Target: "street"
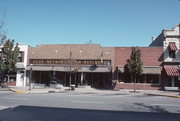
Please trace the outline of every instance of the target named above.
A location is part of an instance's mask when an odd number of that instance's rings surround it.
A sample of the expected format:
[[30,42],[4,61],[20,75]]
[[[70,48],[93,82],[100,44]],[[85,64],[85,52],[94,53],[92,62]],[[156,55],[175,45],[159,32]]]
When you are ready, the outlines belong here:
[[81,121],[79,120],[88,121],[153,121],[180,121],[180,98],[174,98],[159,96],[153,96],[147,95],[140,93],[131,93],[128,95],[115,95],[97,94],[93,94],[89,93],[85,94],[78,93],[71,91],[63,93],[25,94],[15,93],[7,91],[0,91],[0,121]]

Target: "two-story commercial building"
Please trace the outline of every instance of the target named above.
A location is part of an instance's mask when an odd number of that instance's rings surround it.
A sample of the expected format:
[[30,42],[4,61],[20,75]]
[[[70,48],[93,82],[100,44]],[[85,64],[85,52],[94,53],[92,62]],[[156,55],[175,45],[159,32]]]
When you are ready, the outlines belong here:
[[161,34],[150,44],[150,47],[154,46],[158,46],[163,47],[163,60],[162,69],[163,67],[162,74],[162,81],[163,87],[167,88],[174,87],[177,89],[180,83],[180,24],[178,25],[177,25],[170,30],[163,30]]
[[[27,81],[26,76],[27,78],[26,72],[28,53],[28,45],[19,44],[18,47],[20,48],[19,52],[20,50],[18,57],[19,60],[17,64],[16,63],[16,67],[17,69],[15,73],[11,73],[9,76],[9,81],[6,80],[6,84],[7,82],[9,86],[26,86],[27,84],[26,79]],[[1,56],[2,58],[2,53]],[[1,54],[1,50],[0,52]]]
[[20,44],[21,45],[18,45],[20,49],[20,52],[18,58],[19,58],[19,62],[16,64],[17,69],[16,73],[16,77],[15,81],[16,79],[15,83],[16,81],[15,85],[18,86],[26,86],[27,84],[27,77],[26,70],[27,66],[28,54],[28,45],[24,45]]

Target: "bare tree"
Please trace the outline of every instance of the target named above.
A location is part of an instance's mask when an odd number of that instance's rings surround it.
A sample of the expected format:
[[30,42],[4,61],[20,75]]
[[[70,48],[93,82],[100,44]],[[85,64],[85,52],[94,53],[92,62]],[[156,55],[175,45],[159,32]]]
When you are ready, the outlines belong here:
[[4,10],[3,15],[1,20],[0,18],[0,36],[1,44],[0,42],[1,46],[3,44],[4,46],[4,40],[6,40],[6,32],[4,31],[5,21],[6,12],[6,8],[4,8]]
[[70,50],[70,54],[68,59],[66,59],[65,64],[65,69],[69,74],[69,90],[71,88],[72,80],[72,74],[77,73],[80,68],[81,68],[77,60],[72,58],[72,53]]

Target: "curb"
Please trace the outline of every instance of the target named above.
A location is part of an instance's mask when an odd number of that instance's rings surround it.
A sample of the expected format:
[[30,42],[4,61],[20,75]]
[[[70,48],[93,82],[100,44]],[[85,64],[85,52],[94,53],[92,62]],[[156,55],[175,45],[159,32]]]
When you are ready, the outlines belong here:
[[157,94],[147,93],[143,93],[147,95],[162,96],[175,98],[180,98],[180,96],[173,95],[169,95]]
[[8,90],[16,93],[27,93],[27,91],[18,91],[10,89]]
[[56,91],[52,90],[46,91],[38,91],[34,92],[28,91],[18,91],[11,89],[8,90],[11,91],[15,93],[63,93],[65,91]]
[[168,95],[167,96],[167,97],[178,98],[180,98],[180,96]]

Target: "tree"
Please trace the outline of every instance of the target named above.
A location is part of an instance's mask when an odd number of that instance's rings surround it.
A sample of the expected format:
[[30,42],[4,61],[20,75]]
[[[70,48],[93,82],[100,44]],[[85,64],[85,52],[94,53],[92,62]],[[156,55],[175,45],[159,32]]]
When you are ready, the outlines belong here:
[[[70,89],[72,82],[72,74],[75,73],[75,78],[76,76],[76,74],[80,68],[80,67],[77,60],[72,58],[72,53],[70,50],[70,54],[69,57],[65,62],[66,66],[65,67],[66,70],[69,74],[69,89]],[[75,79],[75,86],[76,84],[76,77]]]
[[4,23],[6,14],[6,8],[4,8],[4,11],[2,19],[0,19],[0,38],[1,44],[4,44],[4,40],[6,39],[6,32],[4,31],[5,21]]
[[133,78],[134,82],[134,92],[136,91],[136,87],[135,86],[137,77],[142,74],[143,70],[142,71],[143,62],[141,60],[141,50],[137,47],[132,47],[132,49],[130,59],[127,60],[127,63],[124,67],[125,73],[130,73],[131,77],[131,81]]
[[9,80],[9,74],[15,72],[16,70],[16,65],[18,61],[19,50],[20,50],[18,46],[18,44],[14,45],[14,40],[10,41],[12,40],[8,40],[6,42],[5,40],[5,44],[2,46],[1,51],[2,49],[0,64],[0,69],[4,74],[8,76],[8,82]]

